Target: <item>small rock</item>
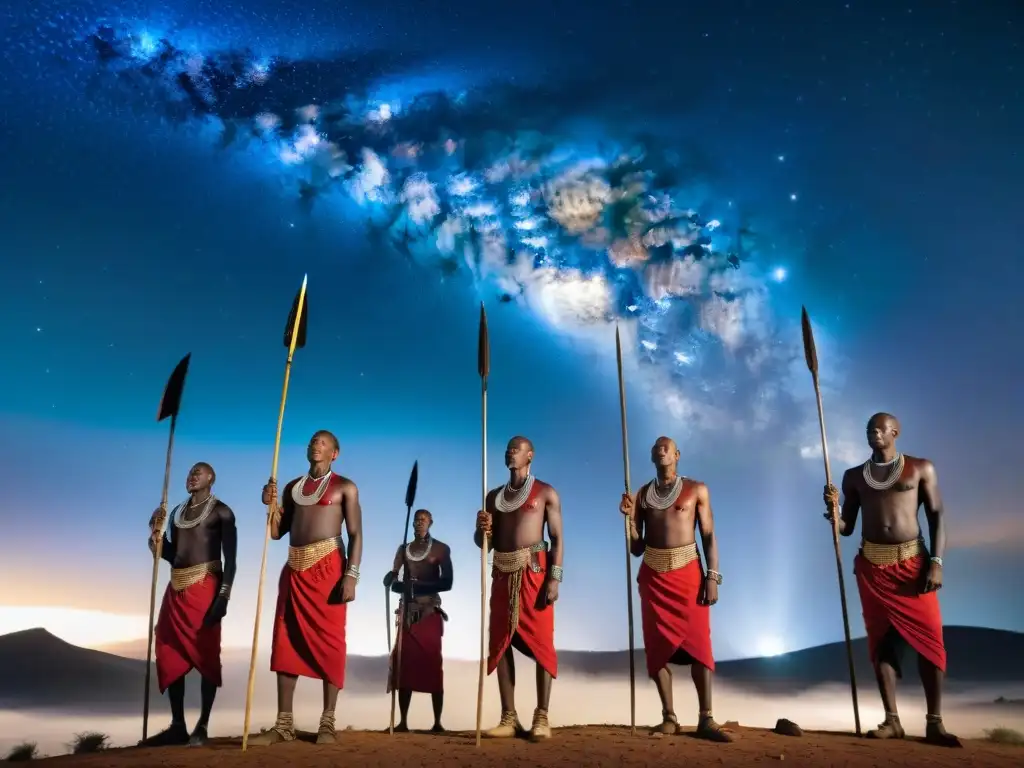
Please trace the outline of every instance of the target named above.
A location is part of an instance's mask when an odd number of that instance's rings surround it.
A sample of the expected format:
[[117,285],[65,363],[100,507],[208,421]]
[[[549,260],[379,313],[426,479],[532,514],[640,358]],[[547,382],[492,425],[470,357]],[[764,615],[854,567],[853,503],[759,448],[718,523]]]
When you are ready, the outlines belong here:
[[656,731],[652,731],[649,735],[653,738],[662,738],[663,736],[664,735],[660,732]]
[[722,727],[726,729],[738,729],[741,725],[736,721],[729,720],[724,723]]
[[794,722],[784,718],[780,718],[777,722],[773,730],[774,733],[787,736],[801,737],[803,734],[802,730],[799,725]]

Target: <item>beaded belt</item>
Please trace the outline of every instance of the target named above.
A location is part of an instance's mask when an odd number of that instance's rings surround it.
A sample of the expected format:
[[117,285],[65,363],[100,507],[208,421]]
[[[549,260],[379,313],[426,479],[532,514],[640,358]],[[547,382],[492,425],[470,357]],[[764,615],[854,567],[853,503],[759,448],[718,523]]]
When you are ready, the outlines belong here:
[[208,575],[219,575],[221,571],[221,561],[211,561],[183,568],[171,568],[171,584],[173,589],[179,593],[201,582]]
[[311,544],[299,547],[289,546],[288,553],[288,565],[293,570],[299,572],[309,569],[326,556],[339,549],[341,536],[315,542]]
[[493,552],[493,563],[494,569],[509,576],[508,590],[510,599],[509,614],[509,637],[513,636],[518,626],[521,597],[522,582],[524,570],[528,567],[535,573],[539,573],[541,569],[538,559],[534,556],[549,549],[547,541],[541,541],[534,545],[511,552]]
[[897,544],[879,544],[862,540],[860,552],[867,561],[876,566],[885,567],[891,566],[926,553],[926,549],[923,540],[920,538]]
[[668,549],[661,549],[650,547],[645,548],[643,559],[644,564],[657,573],[665,573],[683,568],[699,558],[696,542],[684,546]]

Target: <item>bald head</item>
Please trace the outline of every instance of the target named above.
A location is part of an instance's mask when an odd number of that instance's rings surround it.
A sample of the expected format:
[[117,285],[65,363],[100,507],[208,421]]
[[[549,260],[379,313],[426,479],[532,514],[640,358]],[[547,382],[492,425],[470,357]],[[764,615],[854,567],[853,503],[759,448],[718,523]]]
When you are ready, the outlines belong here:
[[505,457],[507,468],[511,470],[521,470],[528,469],[532,463],[534,456],[534,447],[532,441],[525,437],[521,436],[515,436],[509,440],[506,450]]
[[212,466],[205,462],[198,462],[191,468],[186,480],[186,491],[192,494],[211,488],[215,481],[216,477],[215,472]]
[[426,537],[432,524],[432,516],[431,512],[425,509],[418,509],[415,513],[413,521],[413,529],[415,538],[421,540]]
[[655,467],[675,467],[679,461],[680,453],[674,440],[665,436],[661,436],[655,442],[651,450],[651,459]]

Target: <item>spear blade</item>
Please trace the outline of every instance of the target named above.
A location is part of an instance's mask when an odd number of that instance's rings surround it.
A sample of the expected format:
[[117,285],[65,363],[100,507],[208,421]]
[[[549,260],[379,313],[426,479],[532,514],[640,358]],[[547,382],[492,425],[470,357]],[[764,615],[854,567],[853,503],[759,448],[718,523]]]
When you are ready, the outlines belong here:
[[478,340],[478,373],[481,378],[488,378],[490,367],[490,354],[488,329],[486,313],[484,303],[481,301]]
[[812,376],[816,381],[818,377],[818,361],[816,351],[816,347],[810,320],[806,307],[802,307],[802,320],[801,318],[803,342],[806,364]]
[[[304,348],[306,341],[308,314],[308,297],[305,296],[308,276],[304,275],[303,283],[296,295],[289,313],[284,333],[284,347],[291,349],[293,334],[295,338],[294,350]],[[297,319],[301,309],[301,317]]]
[[179,362],[168,379],[161,399],[156,420],[160,422],[170,417],[176,417],[179,413],[185,381],[189,366],[191,353],[187,353]]
[[411,509],[414,504],[417,490],[418,478],[418,460],[414,462],[414,464],[409,479],[405,498],[405,502],[407,509]]

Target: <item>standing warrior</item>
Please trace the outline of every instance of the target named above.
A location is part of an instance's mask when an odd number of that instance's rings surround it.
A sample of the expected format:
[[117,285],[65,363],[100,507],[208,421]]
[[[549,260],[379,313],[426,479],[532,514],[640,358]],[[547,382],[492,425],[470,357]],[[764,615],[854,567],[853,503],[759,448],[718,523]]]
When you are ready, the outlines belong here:
[[[450,591],[453,584],[453,570],[450,548],[446,544],[431,537],[432,515],[428,510],[422,509],[414,513],[414,540],[396,551],[393,568],[384,576],[384,585],[396,594],[403,595],[397,613],[401,633],[401,669],[397,671],[397,646],[392,654],[387,692],[391,692],[397,678],[400,721],[394,730],[398,732],[408,732],[407,717],[413,691],[431,694],[434,718],[433,732],[444,732],[441,721],[444,699],[442,640],[447,616],[441,607],[440,593]],[[396,580],[404,564],[403,582]],[[406,607],[406,597],[410,598]]]
[[[718,569],[718,549],[708,488],[704,483],[677,475],[680,453],[674,441],[667,437],[659,437],[651,449],[651,458],[656,470],[656,478],[638,490],[636,498],[623,494],[619,510],[630,519],[631,554],[644,557],[637,578],[641,604],[643,637],[648,674],[655,682],[662,704],[663,721],[655,731],[666,734],[679,734],[680,728],[673,706],[672,674],[668,664],[689,665],[698,698],[699,716],[695,736],[717,742],[729,742],[733,740],[712,717],[712,679],[715,666],[710,635],[710,606],[716,604],[722,577]],[[702,568],[695,535],[698,527],[708,570]]]
[[[275,541],[289,535],[288,560],[280,575],[272,641],[271,670],[277,673],[277,720],[272,728],[249,739],[249,744],[264,745],[295,740],[296,734],[293,716],[294,692],[298,676],[322,680],[324,707],[317,733],[317,744],[336,743],[335,708],[339,691],[344,687],[347,649],[346,642],[347,604],[355,599],[362,551],[361,511],[357,487],[353,481],[332,472],[331,466],[341,450],[336,436],[324,429],[315,433],[307,446],[309,473],[288,483],[278,504],[276,484],[273,479],[263,489],[262,503],[272,505],[270,514],[271,536]],[[348,538],[347,555],[340,551],[343,521]]]
[[[866,735],[878,739],[903,738],[905,734],[899,718],[895,696],[896,679],[902,677],[900,658],[907,643],[917,652],[919,672],[926,696],[926,742],[942,746],[960,747],[960,739],[944,730],[941,713],[941,698],[946,662],[941,614],[937,591],[942,585],[942,559],[946,538],[943,509],[935,467],[930,461],[898,453],[895,444],[901,426],[893,415],[878,412],[867,422],[867,441],[873,454],[863,465],[846,470],[842,480],[843,501],[840,513],[839,492],[833,485],[825,486],[826,518],[832,524],[839,513],[838,530],[844,536],[853,535],[859,511],[863,511],[862,544],[854,565],[871,657],[885,711],[885,721]],[[923,504],[930,535],[930,548],[924,543],[918,519],[918,508]]]
[[[510,477],[508,483],[489,492],[486,499],[486,510],[478,512],[474,542],[481,547],[485,535],[490,537],[493,554],[492,584],[490,607],[488,674],[497,669],[502,715],[499,725],[485,733],[490,738],[512,738],[524,730],[518,719],[514,702],[515,670],[512,648],[536,661],[537,703],[529,736],[535,741],[551,737],[548,715],[551,682],[557,675],[557,656],[554,644],[554,607],[562,580],[563,544],[561,507],[556,489],[531,475],[534,447],[528,438],[517,436],[508,442],[505,458]],[[551,550],[543,537],[546,523]]]
[[[183,745],[202,746],[207,742],[209,720],[218,688],[222,685],[221,647],[221,621],[226,615],[231,588],[236,572],[237,532],[233,511],[210,493],[216,476],[211,465],[201,462],[191,468],[185,484],[190,497],[172,511],[170,524],[162,546],[162,557],[171,564],[171,578],[163,599],[155,632],[155,653],[159,690],[168,692],[173,720],[168,728],[142,742],[143,746]],[[190,736],[184,719],[185,675],[196,668],[201,676],[201,714]],[[157,509],[151,517],[149,547],[154,553],[164,522],[164,509]]]

